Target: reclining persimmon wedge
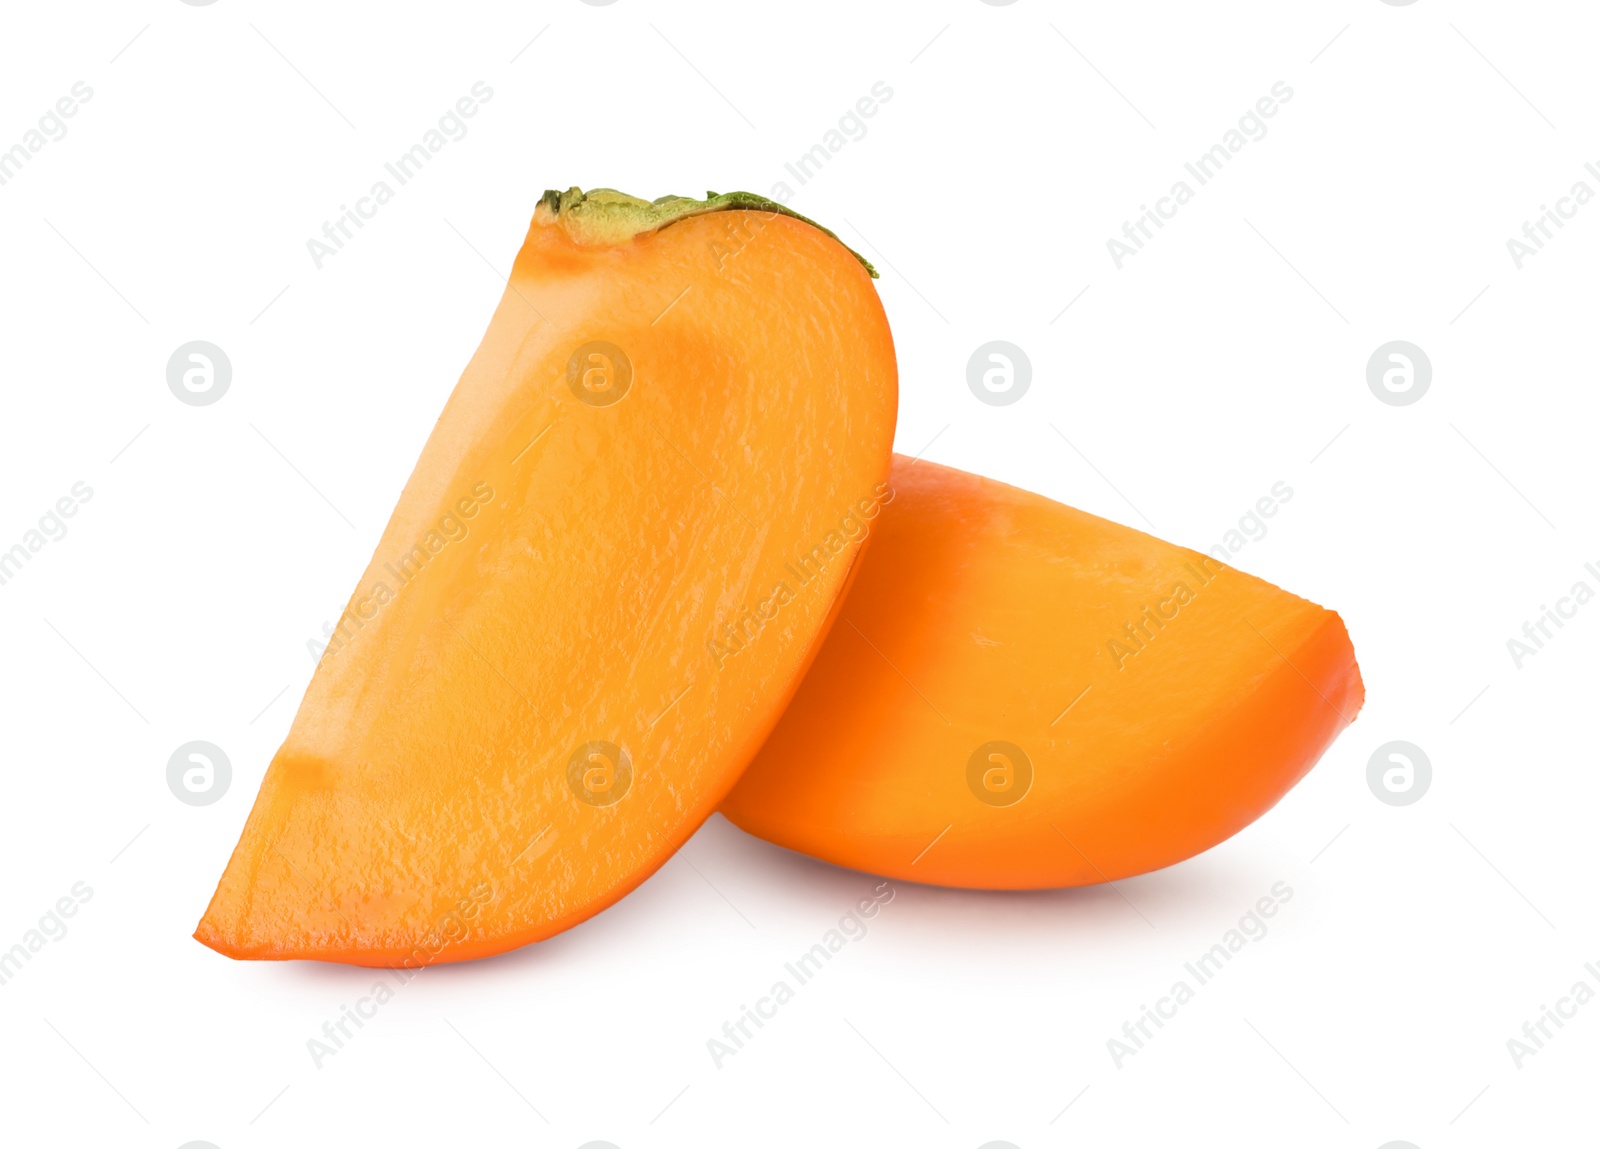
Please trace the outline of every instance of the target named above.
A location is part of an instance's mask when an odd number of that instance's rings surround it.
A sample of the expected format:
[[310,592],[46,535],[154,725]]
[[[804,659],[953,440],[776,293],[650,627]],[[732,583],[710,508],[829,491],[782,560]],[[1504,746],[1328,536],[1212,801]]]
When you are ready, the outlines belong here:
[[754,835],[837,864],[907,881],[976,888],[1041,888],[1101,883],[1171,865],[1221,842],[1263,814],[1305,774],[1361,707],[1363,687],[1350,640],[1338,615],[1203,555],[992,480],[896,456],[890,498],[869,525],[873,541],[820,654],[776,729],[722,807],[727,818]]

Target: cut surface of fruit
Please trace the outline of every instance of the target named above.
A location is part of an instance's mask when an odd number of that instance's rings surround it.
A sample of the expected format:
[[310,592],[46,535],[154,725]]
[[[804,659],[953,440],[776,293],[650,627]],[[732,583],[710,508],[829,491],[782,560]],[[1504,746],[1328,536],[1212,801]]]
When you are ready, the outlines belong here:
[[732,822],[754,835],[837,864],[903,880],[975,888],[1047,888],[1105,882],[1171,865],[1221,842],[1264,813],[1304,775],[1361,707],[1363,687],[1349,638],[1338,615],[1205,556],[998,482],[897,455],[885,504],[837,623],[780,723],[721,808]]
[[716,807],[774,724],[819,646],[884,493],[896,411],[896,369],[889,328],[867,268],[830,234],[753,197],[655,201],[573,190],[541,200],[498,309],[436,425],[317,668],[287,738],[269,766],[245,829],[195,937],[229,956],[414,966],[495,954],[554,934],[609,906],[660,866]]

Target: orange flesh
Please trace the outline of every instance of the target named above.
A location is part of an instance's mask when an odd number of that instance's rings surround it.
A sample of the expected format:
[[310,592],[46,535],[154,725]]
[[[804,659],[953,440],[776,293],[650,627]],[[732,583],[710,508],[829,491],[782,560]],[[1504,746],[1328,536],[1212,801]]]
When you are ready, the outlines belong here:
[[873,543],[821,652],[773,734],[723,805],[725,816],[752,834],[838,864],[904,880],[963,887],[1019,889],[1084,885],[1134,875],[1176,863],[1225,840],[1268,810],[1306,773],[1361,707],[1363,688],[1351,643],[1338,615],[1199,554],[1000,483],[897,455],[891,475],[893,498],[872,526]]
[[[418,965],[495,954],[554,934],[605,908],[654,872],[713,810],[769,732],[813,657],[867,533],[861,519],[887,475],[896,407],[896,369],[888,324],[866,270],[838,241],[793,218],[739,210],[694,216],[620,243],[579,244],[542,204],[487,333],[440,417],[340,624],[349,637],[326,651],[195,937],[233,958],[312,958],[366,965]],[[620,379],[616,361],[584,357],[569,386],[569,359],[594,340],[619,346],[633,366],[632,386],[614,405],[590,405]],[[627,753],[631,777],[608,748],[579,751],[599,741]]]

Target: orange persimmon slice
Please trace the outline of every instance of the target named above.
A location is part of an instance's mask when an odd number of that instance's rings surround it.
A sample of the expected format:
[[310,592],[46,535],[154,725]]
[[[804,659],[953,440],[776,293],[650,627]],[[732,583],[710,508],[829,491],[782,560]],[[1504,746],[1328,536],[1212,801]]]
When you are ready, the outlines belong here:
[[1360,708],[1364,692],[1352,646],[1339,616],[1214,559],[997,482],[897,455],[891,476],[892,497],[871,524],[872,543],[822,650],[774,732],[721,808],[730,820],[755,836],[839,864],[898,879],[975,888],[1039,888],[1096,884],[1168,866],[1218,844],[1263,814],[1305,774]]
[[898,394],[894,347],[868,267],[824,229],[749,194],[647,202],[617,193],[572,191],[543,197],[487,333],[444,408],[265,777],[242,835],[195,937],[230,957],[413,966],[490,955],[555,934],[613,903],[658,868],[715,808],[774,725],[816,651],[862,545],[888,470]]

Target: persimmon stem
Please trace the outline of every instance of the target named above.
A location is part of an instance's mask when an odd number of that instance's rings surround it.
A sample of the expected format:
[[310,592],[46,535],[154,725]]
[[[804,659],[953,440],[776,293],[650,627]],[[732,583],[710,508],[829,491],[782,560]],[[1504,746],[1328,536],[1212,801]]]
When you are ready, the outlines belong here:
[[574,186],[565,192],[548,189],[540,199],[535,215],[562,224],[575,242],[586,245],[621,243],[689,217],[729,210],[745,210],[781,214],[808,224],[846,247],[874,279],[880,277],[871,263],[844,243],[834,232],[767,197],[748,192],[708,193],[705,199],[669,195],[650,202],[606,187],[585,192]]

